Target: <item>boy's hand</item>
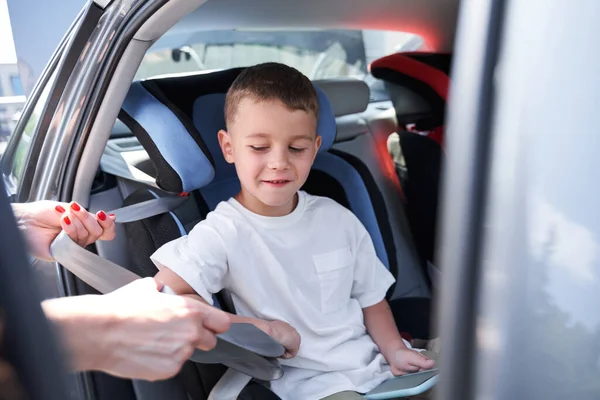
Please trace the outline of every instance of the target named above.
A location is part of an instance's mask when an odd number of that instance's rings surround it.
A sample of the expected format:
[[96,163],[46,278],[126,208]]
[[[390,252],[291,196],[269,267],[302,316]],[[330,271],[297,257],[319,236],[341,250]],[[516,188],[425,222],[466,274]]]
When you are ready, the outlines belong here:
[[280,358],[289,359],[296,356],[300,346],[301,338],[297,330],[288,324],[288,323],[278,320],[268,322],[269,328],[269,332],[267,332],[270,336],[281,344],[286,350],[285,354]]
[[388,361],[391,367],[391,372],[396,376],[432,369],[435,365],[435,361],[430,359],[418,352],[410,349],[398,349]]

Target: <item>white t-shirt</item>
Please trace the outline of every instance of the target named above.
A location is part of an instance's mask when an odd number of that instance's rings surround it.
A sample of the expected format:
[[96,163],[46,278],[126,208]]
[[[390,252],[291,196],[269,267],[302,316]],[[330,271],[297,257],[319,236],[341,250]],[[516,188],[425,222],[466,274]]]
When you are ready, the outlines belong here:
[[301,335],[301,345],[296,358],[281,361],[285,373],[282,379],[272,382],[271,389],[283,399],[317,399],[345,390],[367,392],[385,380],[392,377],[389,367],[365,328],[362,309],[374,305],[383,300],[394,279],[377,257],[369,234],[354,214],[330,199],[310,195],[300,191],[298,205],[291,214],[281,217],[266,217],[250,212],[234,199],[222,202],[186,236],[167,243],[151,256],[153,262],[169,267],[183,279],[208,302],[212,304],[212,295],[225,288],[231,293],[237,314],[267,320],[282,320],[294,327]]

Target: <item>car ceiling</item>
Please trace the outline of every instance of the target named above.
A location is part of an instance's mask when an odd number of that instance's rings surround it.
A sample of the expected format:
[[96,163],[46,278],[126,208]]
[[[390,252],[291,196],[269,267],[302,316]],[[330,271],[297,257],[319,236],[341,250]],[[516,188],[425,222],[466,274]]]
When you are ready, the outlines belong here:
[[209,0],[173,26],[167,34],[180,34],[192,31],[226,29],[305,29],[309,28],[324,29],[371,29],[394,30],[414,33],[422,36],[428,49],[435,51],[451,51],[454,37],[458,7],[458,0],[303,0],[302,2],[277,0]]

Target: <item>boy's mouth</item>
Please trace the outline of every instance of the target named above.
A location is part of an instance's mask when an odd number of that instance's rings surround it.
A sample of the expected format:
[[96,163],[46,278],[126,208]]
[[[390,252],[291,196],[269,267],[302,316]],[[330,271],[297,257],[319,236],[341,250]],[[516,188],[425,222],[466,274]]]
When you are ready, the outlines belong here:
[[279,180],[263,180],[262,182],[275,187],[280,187],[285,185],[291,182],[291,180],[285,180],[281,179]]

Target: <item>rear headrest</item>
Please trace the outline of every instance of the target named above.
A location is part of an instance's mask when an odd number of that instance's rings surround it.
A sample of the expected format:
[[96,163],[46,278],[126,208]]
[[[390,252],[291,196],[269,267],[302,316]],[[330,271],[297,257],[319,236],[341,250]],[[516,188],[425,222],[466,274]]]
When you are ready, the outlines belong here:
[[149,82],[134,82],[131,86],[122,106],[119,119],[131,129],[147,152],[156,170],[156,183],[162,189],[168,192],[176,193],[189,192],[202,187],[211,182],[214,176],[214,160],[190,119],[165,97],[157,86]]
[[416,52],[414,53],[398,53],[383,57],[373,62],[370,66],[371,74],[378,79],[385,81],[398,115],[399,123],[404,124],[417,122],[421,119],[429,119],[429,125],[441,124],[444,117],[450,82],[449,73],[451,62],[451,54],[426,53]]
[[350,78],[345,78],[341,79],[319,80],[314,81],[315,85],[323,90],[330,101],[332,105],[335,117],[338,117],[352,114],[361,113],[366,110],[369,103],[370,94],[370,90],[367,84],[361,80]]

